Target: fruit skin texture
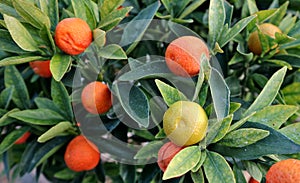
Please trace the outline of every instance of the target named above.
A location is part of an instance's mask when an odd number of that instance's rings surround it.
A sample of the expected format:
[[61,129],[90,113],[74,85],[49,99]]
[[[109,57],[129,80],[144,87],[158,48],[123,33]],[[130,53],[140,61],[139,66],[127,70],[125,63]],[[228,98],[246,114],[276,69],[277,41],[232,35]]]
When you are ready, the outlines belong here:
[[33,69],[34,73],[44,78],[49,78],[53,75],[52,74],[50,70],[50,60],[46,60],[48,61],[35,61],[29,62],[30,67]]
[[71,141],[67,146],[64,156],[64,159],[67,166],[72,170],[76,172],[85,171],[91,170],[96,167],[100,160],[100,153],[97,149],[95,145],[88,141],[83,135],[80,135],[71,140]]
[[296,183],[300,182],[300,160],[296,159],[287,159],[278,162],[271,166],[266,175],[266,183]]
[[168,67],[174,74],[185,77],[194,76],[198,74],[200,69],[200,61],[201,55],[204,53],[208,59],[209,57],[209,50],[205,43],[205,42],[198,38],[193,36],[184,36],[176,39],[169,44],[166,50],[165,55],[166,63]]
[[198,104],[194,102],[186,101],[178,101],[171,105],[165,113],[163,117],[163,125],[164,131],[169,139],[174,143],[179,146],[187,146],[192,145],[201,141],[205,137],[208,125],[208,119],[206,114],[202,107]]
[[66,18],[59,22],[57,25],[54,36],[56,45],[63,51],[68,54],[71,55],[77,55],[83,52],[91,43],[93,39],[93,36],[92,31],[87,23],[83,20],[79,18]]
[[157,161],[158,165],[163,172],[166,170],[170,162],[177,153],[183,149],[183,147],[180,147],[171,142],[167,142],[161,147],[158,153],[158,159]]
[[111,97],[111,93],[109,89],[106,84],[103,83],[98,81],[94,81],[96,82],[92,82],[85,86],[82,92],[81,97],[82,103],[85,109],[89,112],[93,114],[102,114],[106,112],[111,108],[112,104]]
[[260,183],[252,177],[251,177],[248,183]]
[[21,144],[25,143],[31,134],[30,132],[26,132],[25,134],[18,139],[15,143],[16,144]]
[[[262,53],[262,49],[261,44],[258,33],[258,31],[255,31],[251,33],[249,37],[248,44],[249,50],[255,54],[256,55],[260,55]],[[277,32],[282,33],[282,31],[276,26],[272,24],[268,23],[264,23],[264,24],[259,25],[259,28],[263,34],[267,35],[273,38],[275,38],[275,33]]]

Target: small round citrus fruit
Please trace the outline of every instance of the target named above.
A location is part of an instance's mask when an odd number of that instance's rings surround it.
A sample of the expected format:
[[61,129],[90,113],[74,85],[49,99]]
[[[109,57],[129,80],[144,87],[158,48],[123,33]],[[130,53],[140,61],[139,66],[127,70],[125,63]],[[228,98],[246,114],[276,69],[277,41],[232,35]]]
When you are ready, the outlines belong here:
[[[260,55],[262,52],[262,48],[258,33],[258,31],[255,31],[251,33],[249,37],[248,44],[249,50],[255,54],[256,55]],[[259,28],[263,34],[267,35],[273,38],[275,38],[275,33],[277,32],[282,33],[282,31],[276,26],[272,24],[268,23],[264,23],[264,24],[259,25]]]
[[171,71],[172,72],[177,75],[186,77],[190,76],[194,76],[198,74],[200,69],[200,62],[202,54],[205,54],[208,59],[209,57],[209,50],[207,46],[204,41],[199,38],[192,36],[184,36],[176,39],[169,44],[166,50],[165,55],[166,63],[168,67]]
[[71,140],[71,141],[67,146],[64,156],[64,159],[67,166],[72,170],[76,172],[85,171],[91,170],[96,167],[100,160],[100,153],[96,147],[96,146],[86,139],[83,135],[80,135]]
[[31,134],[30,132],[26,132],[25,134],[18,139],[15,143],[16,144],[21,144],[25,143]]
[[179,146],[188,146],[199,142],[205,137],[208,125],[208,119],[206,113],[200,105],[194,102],[188,101],[178,101],[170,106],[168,110],[165,113],[163,117],[163,127],[164,131],[169,139],[174,143]]
[[183,147],[178,146],[171,142],[167,142],[161,147],[158,153],[158,159],[157,161],[158,165],[163,172],[166,170],[169,164],[173,158],[177,153],[183,149]]
[[296,159],[287,159],[278,162],[271,166],[266,175],[266,183],[296,183],[300,182],[300,160]]
[[79,18],[66,18],[59,22],[57,25],[54,36],[56,45],[63,51],[68,54],[71,55],[77,55],[83,52],[91,43],[93,39],[93,36],[92,31],[87,23],[83,20]]
[[34,73],[44,78],[48,78],[52,76],[52,74],[50,70],[50,60],[45,60],[47,61],[35,61],[29,62],[30,67],[33,69]]
[[97,81],[93,82],[92,82],[85,86],[82,92],[81,96],[81,100],[84,108],[89,112],[93,114],[101,114],[106,112],[111,108],[112,104],[111,97],[111,93],[107,85],[101,82]]
[[248,183],[260,183],[252,177],[250,178]]

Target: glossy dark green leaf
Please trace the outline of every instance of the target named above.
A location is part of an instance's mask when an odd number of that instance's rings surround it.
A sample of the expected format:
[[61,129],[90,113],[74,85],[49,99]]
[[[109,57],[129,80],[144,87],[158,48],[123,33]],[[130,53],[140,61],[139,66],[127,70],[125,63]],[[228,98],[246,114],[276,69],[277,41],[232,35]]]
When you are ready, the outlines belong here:
[[275,73],[274,73],[265,86],[261,92],[257,97],[255,100],[247,110],[245,111],[244,116],[248,115],[253,112],[257,111],[271,104],[277,95],[282,83],[286,73],[287,69],[288,68],[284,67]]
[[54,176],[56,178],[63,180],[69,180],[73,179],[76,175],[76,172],[75,172],[68,168],[66,168],[62,170],[55,173]]
[[160,6],[160,3],[161,2],[157,1],[155,2],[139,12],[139,14],[132,19],[126,26],[124,29],[124,32],[121,39],[120,43],[121,47],[131,45],[126,49],[126,53],[129,54],[137,45],[140,40],[141,40],[144,33],[148,27],[152,20],[155,14]]
[[40,136],[39,137],[37,140],[38,142],[43,143],[52,139],[63,134],[63,132],[64,132],[72,128],[72,124],[71,123],[67,121],[62,121],[64,122],[59,122],[59,123],[52,127]]
[[14,87],[14,92],[12,98],[13,102],[15,103],[18,108],[22,109],[26,109],[30,107],[30,101],[28,91],[23,78],[22,77],[22,76],[15,66],[8,66],[6,67],[5,68],[4,76],[5,86],[6,88],[13,87]]
[[[38,108],[43,109],[49,109],[58,113],[63,116],[66,115],[66,111],[63,111],[53,102],[54,101],[47,98],[37,97],[34,100],[34,101]],[[65,116],[66,118],[68,117],[66,116]]]
[[178,152],[173,158],[169,164],[166,170],[163,175],[163,180],[165,180],[183,175],[189,171],[194,167],[196,166],[199,161],[201,157],[201,152],[198,146],[190,146],[188,147],[187,147]]
[[225,12],[224,1],[220,0],[212,0],[211,2],[210,0],[209,11],[209,15],[208,19],[209,27],[209,33],[208,31],[209,37],[209,44],[211,48],[214,48],[216,42],[219,38],[221,33],[221,31],[225,22],[226,14]]
[[12,113],[8,116],[14,118],[27,123],[37,125],[54,125],[62,121],[64,121],[64,118],[58,113],[48,109],[34,109],[30,110],[25,110],[17,112]]
[[8,4],[1,2],[0,5],[0,10],[1,14],[5,14],[16,18],[19,20],[23,19],[22,18],[12,6],[11,4],[11,6]]
[[38,8],[31,3],[25,2],[21,0],[12,0],[14,6],[16,10],[22,17],[25,20],[33,26],[40,29],[44,27],[45,26],[49,28],[50,28],[50,20],[46,14],[45,14]]
[[120,174],[124,182],[125,183],[129,183],[136,182],[136,167],[134,165],[122,164],[120,166]]
[[290,31],[288,34],[288,35],[292,37],[297,38],[297,40],[300,40],[298,38],[300,38],[300,21],[298,20],[296,24],[294,26]]
[[59,54],[55,54],[52,58],[50,62],[50,70],[53,76],[53,77],[56,81],[60,81],[66,73],[68,70],[72,62],[72,60],[71,56],[67,55]]
[[298,107],[297,106],[287,105],[274,105],[272,106],[268,106],[257,112],[252,116],[248,119],[250,120],[248,121],[261,123],[275,129],[280,129],[278,128],[290,118],[298,109]]
[[0,127],[3,126],[9,125],[10,124],[16,122],[16,119],[9,117],[10,114],[16,112],[20,111],[21,110],[14,108],[16,109],[13,109],[9,111],[7,111],[2,117],[1,115],[0,122]]
[[245,176],[241,169],[236,165],[233,165],[233,170],[235,178],[237,183],[247,183],[247,182],[245,178]]
[[298,122],[296,123],[294,123],[286,126],[280,129],[279,128],[279,132],[283,134],[287,137],[294,141],[295,143],[300,144],[300,132],[299,134],[300,127],[300,123]]
[[146,96],[144,92],[137,87],[126,82],[118,82],[114,85],[113,90],[117,93],[115,93],[119,99],[120,103],[128,115],[140,125],[146,128],[149,124],[149,116],[150,118],[149,111],[149,103]]
[[7,27],[13,39],[17,45],[21,48],[26,51],[36,51],[39,49],[37,44],[29,32],[16,18],[8,16],[9,15],[4,15],[4,20]]
[[271,133],[267,137],[251,145],[240,148],[229,147],[216,144],[216,145],[211,146],[212,150],[213,150],[225,156],[231,157],[233,158],[237,158],[241,160],[248,160],[255,159],[262,156],[266,155],[275,154],[291,154],[300,152],[300,145],[295,143],[284,135],[283,135],[279,132],[269,127],[259,123],[253,123],[247,122],[241,127],[246,128],[256,128],[269,131]]
[[179,17],[180,19],[184,18],[190,14],[205,2],[207,0],[196,0],[194,1],[189,5],[185,8],[184,9],[180,15]]
[[215,152],[213,152],[207,151],[207,157],[204,163],[204,171],[207,179],[209,183],[214,183],[218,182],[219,183],[234,183],[236,182],[233,172],[231,168],[223,156]]
[[279,25],[283,18],[286,14],[287,9],[289,4],[289,1],[286,1],[285,3],[280,6],[276,12],[270,19],[270,23],[271,23],[275,25]]
[[22,55],[20,56],[14,56],[5,58],[1,60],[0,61],[0,66],[16,65],[19,64],[26,63],[32,61],[41,60],[45,60],[45,57],[39,56],[32,56]]
[[295,82],[291,84],[286,86],[287,87],[283,88],[282,92],[284,96],[285,100],[287,104],[296,105],[300,104],[300,82]]
[[184,94],[183,94],[177,89],[157,79],[156,78],[155,82],[164,100],[168,106],[169,106],[178,101],[187,100],[187,99]]
[[141,148],[137,153],[134,158],[137,159],[148,159],[153,157],[157,157],[158,152],[161,147],[162,147],[163,143],[162,141],[152,141],[150,142],[146,145]]
[[11,132],[6,136],[5,137],[1,142],[0,147],[0,154],[2,154],[14,145],[15,142],[26,133],[29,129],[28,127],[21,127],[23,128],[17,129]]
[[51,85],[51,96],[55,105],[57,105],[64,114],[65,117],[70,121],[74,120],[73,119],[73,112],[70,97],[67,90],[63,84],[62,82],[58,82],[54,80],[52,80]]
[[126,54],[120,46],[116,44],[111,44],[109,45],[108,45],[100,49],[98,53],[100,56],[108,59],[127,59],[127,55]]
[[259,129],[251,128],[242,128],[237,130],[229,132],[228,134],[218,142],[219,144],[231,147],[244,147],[255,143],[258,141],[263,139],[267,137],[270,133],[269,131]]
[[294,16],[290,14],[287,14],[284,18],[280,23],[279,26],[280,30],[282,30],[282,32],[286,34],[292,29],[295,24],[295,23],[297,20],[297,16]]
[[9,105],[11,100],[12,100],[12,98],[14,91],[14,86],[10,86],[12,87],[5,88],[5,89],[1,91],[0,96],[0,108],[5,109],[7,109]]
[[101,28],[103,30],[108,31],[110,30],[119,24],[128,14],[132,8],[133,7],[124,7],[121,9],[117,9],[113,11],[107,16],[102,19],[101,20],[98,26],[98,28]]
[[0,30],[0,50],[6,51],[9,52],[21,54],[25,54],[27,52],[23,50],[13,41],[13,40],[8,30]]
[[[300,68],[300,56],[295,54],[287,54],[289,55],[277,54],[279,55],[275,55],[273,58],[275,59],[282,60],[286,62],[291,65],[291,66],[296,68]],[[295,40],[299,42],[297,43],[299,47],[300,43],[299,40]],[[287,44],[281,45],[283,46],[289,44],[288,42]],[[291,44],[294,42],[290,42]]]

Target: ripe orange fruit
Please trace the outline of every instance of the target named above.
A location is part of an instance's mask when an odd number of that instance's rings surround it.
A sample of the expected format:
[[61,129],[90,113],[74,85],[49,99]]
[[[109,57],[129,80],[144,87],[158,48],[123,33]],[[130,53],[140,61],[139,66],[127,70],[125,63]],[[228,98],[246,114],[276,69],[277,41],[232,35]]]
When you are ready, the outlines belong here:
[[40,76],[46,78],[48,78],[52,76],[52,74],[50,70],[50,60],[46,60],[48,61],[37,61],[29,62],[30,67],[33,69],[34,73],[35,73]]
[[83,135],[80,135],[71,140],[71,141],[67,146],[64,156],[64,160],[67,166],[72,170],[77,172],[90,170],[96,167],[100,160],[100,153],[95,145],[86,139]]
[[208,119],[206,113],[200,105],[194,102],[186,101],[178,101],[170,106],[169,108],[165,113],[163,117],[163,127],[164,131],[169,139],[174,143],[179,146],[188,146],[199,142],[205,137],[208,125]]
[[31,134],[30,132],[26,132],[25,134],[18,139],[15,143],[16,144],[21,144],[25,143]]
[[209,50],[204,41],[199,38],[192,36],[184,36],[176,39],[169,44],[166,50],[165,55],[166,63],[168,67],[171,71],[172,72],[177,75],[186,77],[190,76],[194,76],[198,74],[200,69],[200,64],[201,54],[205,54],[208,59],[209,57]]
[[71,55],[77,55],[83,52],[91,43],[93,39],[93,36],[92,31],[87,23],[83,20],[79,18],[67,18],[65,19],[64,19],[58,23],[55,32],[55,37],[54,35],[56,45],[63,51],[68,54]]
[[251,177],[248,183],[260,183],[252,177]]
[[[258,31],[255,31],[251,33],[249,37],[248,44],[249,50],[255,54],[256,55],[260,55],[262,52],[262,48],[258,33]],[[275,38],[275,33],[277,32],[282,33],[282,31],[276,26],[272,24],[268,23],[264,23],[264,24],[259,25],[259,28],[263,34],[267,35],[273,38]]]
[[266,175],[266,183],[299,183],[300,181],[300,160],[296,159],[287,159],[278,162],[271,166]]
[[158,159],[157,161],[158,165],[163,172],[166,170],[169,164],[173,158],[177,153],[183,149],[183,147],[180,147],[171,142],[167,142],[161,147],[158,153]]
[[101,82],[97,81],[93,82],[92,82],[85,86],[82,92],[81,96],[81,100],[84,107],[87,111],[93,114],[101,114],[106,112],[111,108],[112,104],[111,97],[111,93],[107,85]]

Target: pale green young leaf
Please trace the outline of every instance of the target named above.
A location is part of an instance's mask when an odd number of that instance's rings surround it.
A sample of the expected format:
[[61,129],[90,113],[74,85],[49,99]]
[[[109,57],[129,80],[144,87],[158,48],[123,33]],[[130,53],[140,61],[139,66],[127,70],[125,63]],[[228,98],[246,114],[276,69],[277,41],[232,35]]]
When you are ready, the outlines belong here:
[[300,128],[300,123],[298,122],[296,123],[294,123],[286,126],[280,129],[279,128],[279,132],[283,134],[287,137],[294,141],[295,143],[300,144],[300,132],[299,134]]
[[224,1],[220,0],[212,0],[210,1],[209,10],[209,18],[208,16],[209,30],[208,34],[209,36],[209,45],[212,49],[219,38],[221,33],[221,31],[225,22],[226,14],[225,12]]
[[116,44],[111,44],[109,45],[108,45],[100,49],[98,53],[100,56],[108,59],[127,59],[127,56],[123,49],[118,45]]
[[59,54],[55,54],[51,59],[50,64],[50,70],[53,76],[53,77],[56,81],[60,81],[68,70],[72,62],[72,59],[70,55]]
[[54,138],[54,137],[62,135],[63,133],[64,132],[72,128],[72,124],[71,123],[67,121],[62,121],[64,122],[59,122],[59,123],[52,127],[40,136],[39,137],[37,140],[38,142],[43,143]]

